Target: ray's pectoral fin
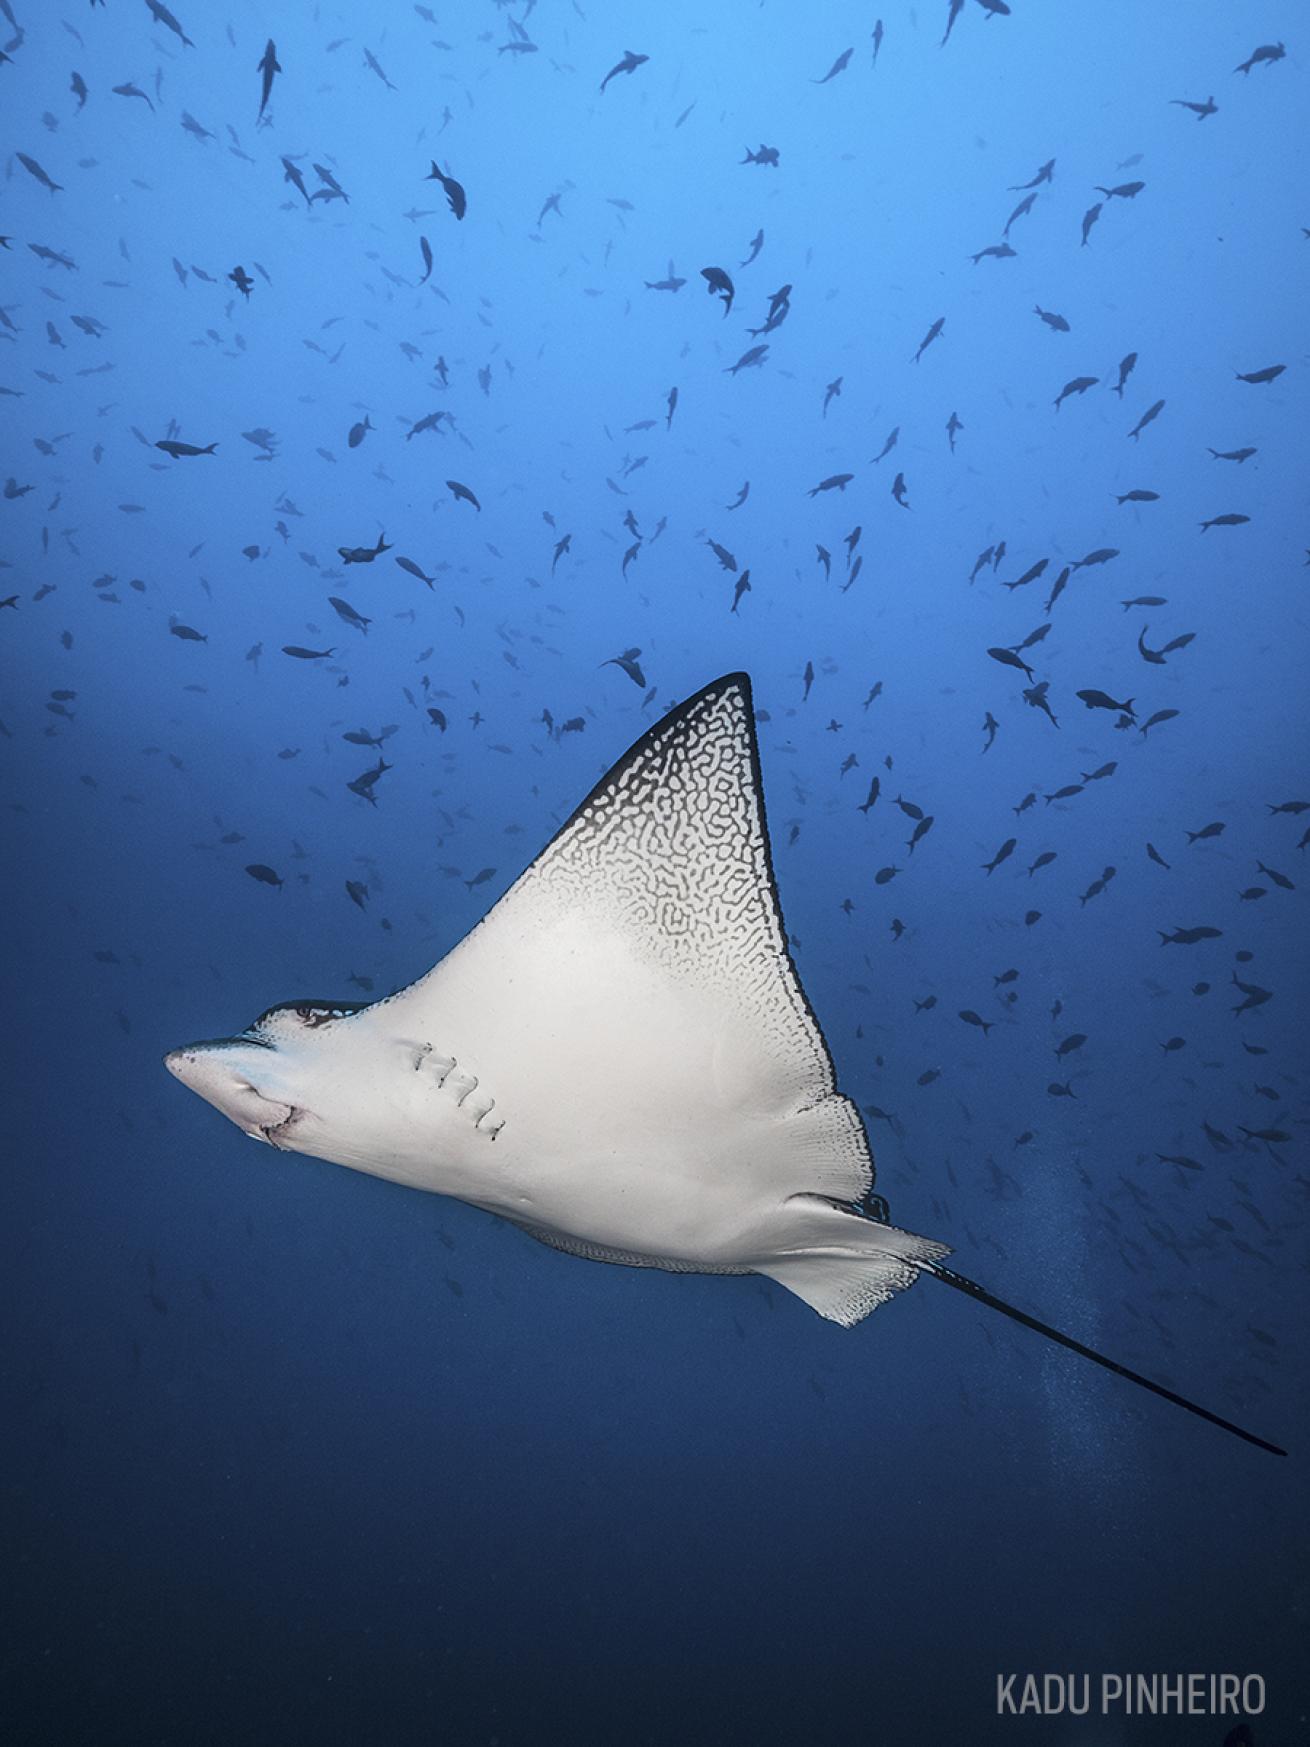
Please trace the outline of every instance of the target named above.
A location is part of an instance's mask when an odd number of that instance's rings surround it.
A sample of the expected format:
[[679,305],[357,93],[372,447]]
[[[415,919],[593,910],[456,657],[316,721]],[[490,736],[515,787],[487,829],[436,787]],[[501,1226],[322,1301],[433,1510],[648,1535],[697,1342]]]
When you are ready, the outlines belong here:
[[[457,1013],[476,1049],[493,1036],[503,1054],[537,1057],[552,1046],[565,1064],[561,1039],[573,1044],[576,1033],[555,1031],[555,1044],[543,1046],[547,1020],[584,1005],[589,1036],[626,1038],[636,1032],[635,1006],[644,1005],[643,1027],[656,1063],[673,1058],[668,1043],[683,1022],[719,1026],[715,1073],[724,1100],[737,1103],[745,1116],[798,1109],[835,1090],[832,1061],[789,956],[769,851],[748,678],[734,673],[704,688],[647,732],[595,787],[538,857],[474,930],[426,976],[391,1001],[420,1035],[430,1035]],[[650,1073],[636,1050],[631,1075]]]

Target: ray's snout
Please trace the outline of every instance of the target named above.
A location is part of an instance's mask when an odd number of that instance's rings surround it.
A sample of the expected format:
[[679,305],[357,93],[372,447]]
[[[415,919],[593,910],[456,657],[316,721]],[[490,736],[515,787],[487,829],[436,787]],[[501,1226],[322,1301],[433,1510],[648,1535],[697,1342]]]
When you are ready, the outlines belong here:
[[185,1085],[216,1108],[245,1132],[261,1139],[267,1138],[265,1131],[287,1122],[292,1114],[292,1106],[265,1098],[246,1075],[239,1046],[196,1044],[169,1051],[164,1058],[164,1066]]

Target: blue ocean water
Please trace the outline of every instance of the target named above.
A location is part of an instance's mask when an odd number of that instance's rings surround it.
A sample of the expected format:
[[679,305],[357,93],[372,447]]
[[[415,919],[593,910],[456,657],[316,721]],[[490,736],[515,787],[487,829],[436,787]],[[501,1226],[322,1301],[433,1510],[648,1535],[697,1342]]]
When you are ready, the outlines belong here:
[[[998,1674],[1196,1671],[1261,1675],[1260,1747],[1306,1740],[1305,1374],[1306,1130],[1305,67],[1289,0],[899,5],[387,4],[302,7],[8,0],[0,222],[0,624],[7,1000],[2,1245],[6,1738],[49,1743],[1205,1743],[1218,1747],[1239,1717],[998,1717]],[[165,1075],[162,1054],[292,998],[367,1000],[414,980],[467,933],[631,742],[709,680],[751,674],[776,871],[796,965],[869,1134],[894,1221],[953,1245],[952,1265],[999,1296],[1292,1452],[1267,1455],[926,1279],[846,1332],[771,1283],[609,1268],[558,1255],[469,1207],[259,1146]]]

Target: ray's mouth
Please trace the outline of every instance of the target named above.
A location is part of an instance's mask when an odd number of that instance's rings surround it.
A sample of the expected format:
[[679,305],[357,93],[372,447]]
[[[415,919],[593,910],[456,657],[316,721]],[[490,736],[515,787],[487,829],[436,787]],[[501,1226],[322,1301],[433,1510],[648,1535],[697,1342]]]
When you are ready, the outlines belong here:
[[253,1133],[278,1150],[286,1150],[285,1140],[292,1128],[303,1114],[301,1109],[293,1106],[286,1117],[276,1123],[258,1126]]

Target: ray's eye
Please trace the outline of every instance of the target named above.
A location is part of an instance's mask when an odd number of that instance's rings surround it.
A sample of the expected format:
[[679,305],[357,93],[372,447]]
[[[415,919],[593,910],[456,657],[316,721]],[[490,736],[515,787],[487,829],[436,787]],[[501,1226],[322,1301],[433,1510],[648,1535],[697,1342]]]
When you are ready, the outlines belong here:
[[291,1010],[306,1028],[316,1028],[348,1016],[359,1008],[348,1004],[338,1005],[316,1004],[299,1004]]

